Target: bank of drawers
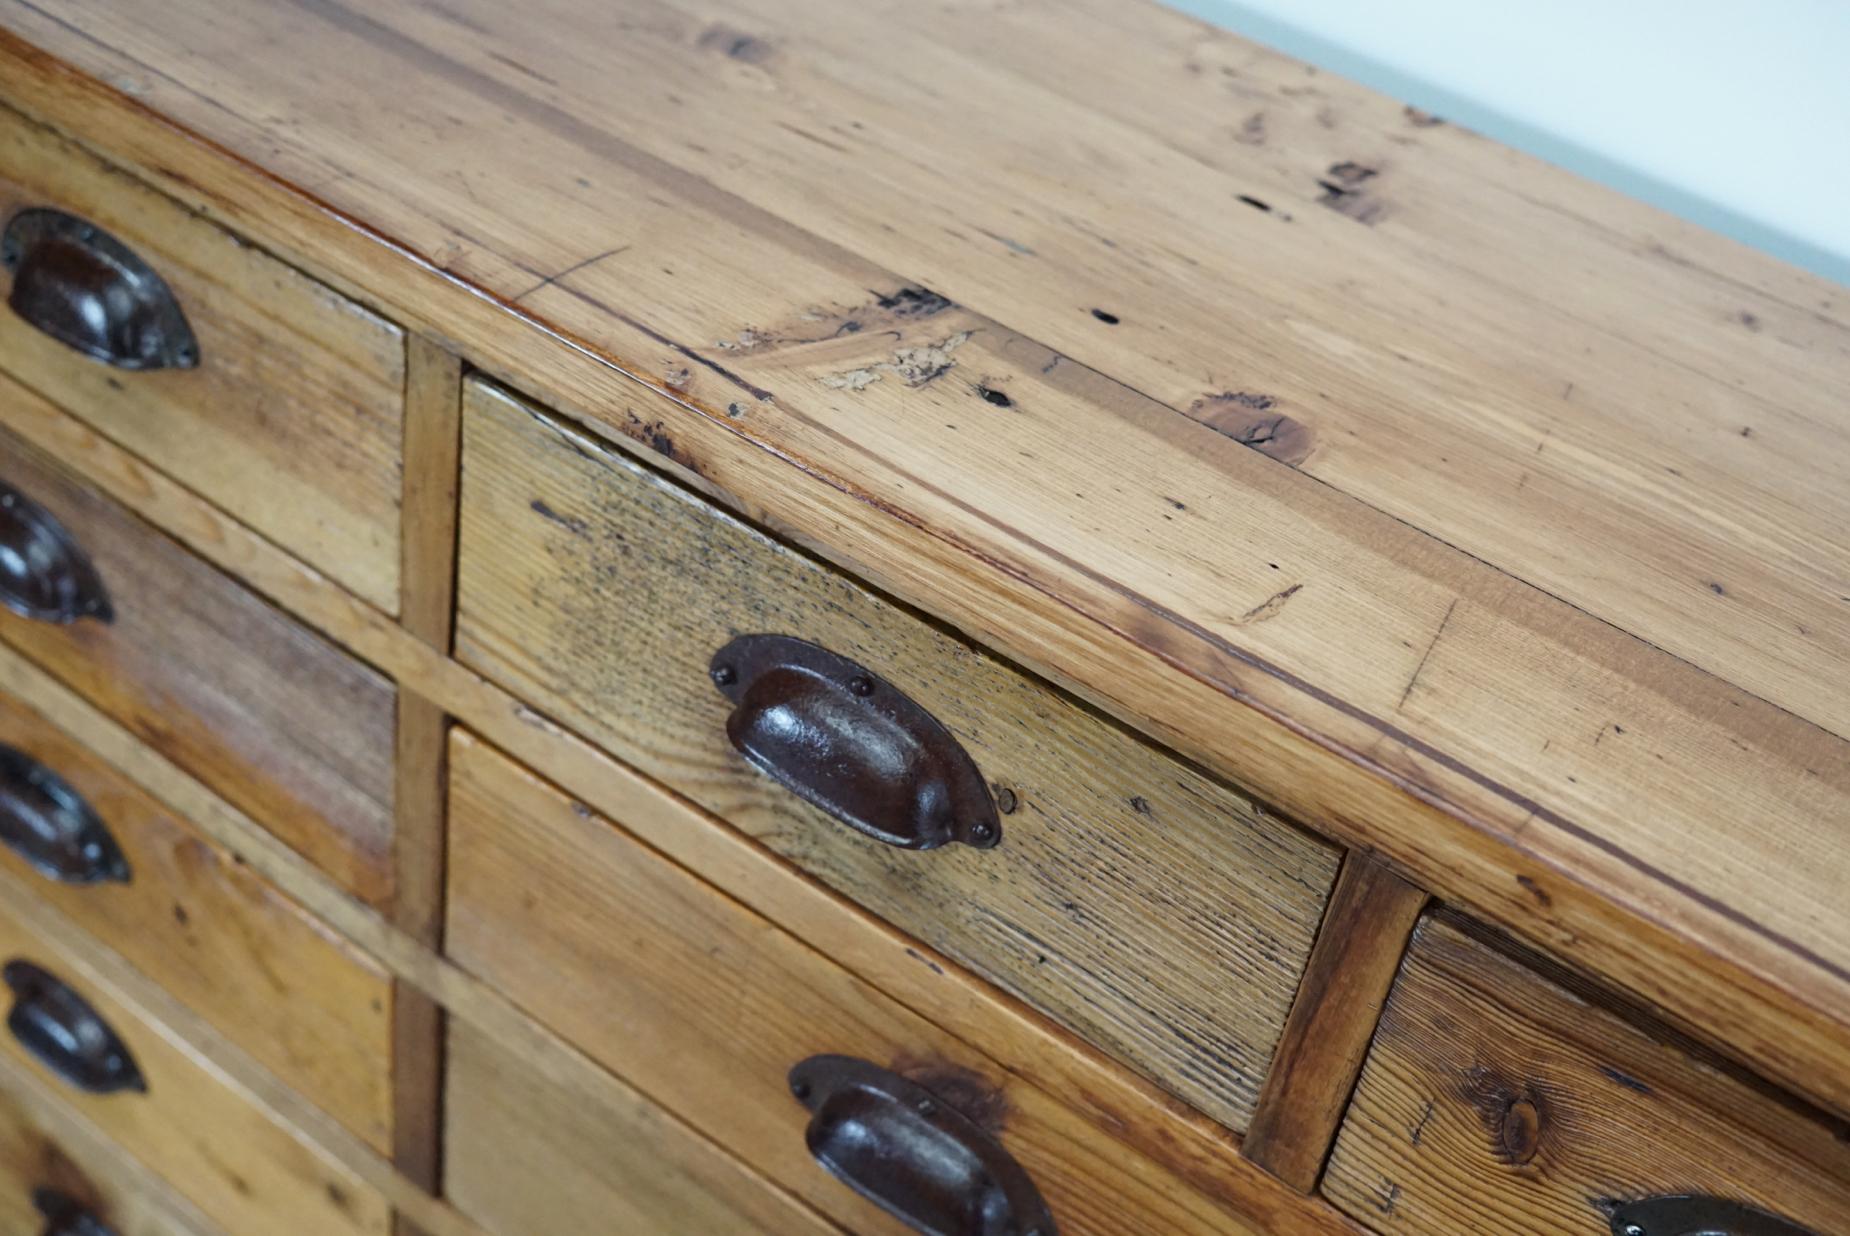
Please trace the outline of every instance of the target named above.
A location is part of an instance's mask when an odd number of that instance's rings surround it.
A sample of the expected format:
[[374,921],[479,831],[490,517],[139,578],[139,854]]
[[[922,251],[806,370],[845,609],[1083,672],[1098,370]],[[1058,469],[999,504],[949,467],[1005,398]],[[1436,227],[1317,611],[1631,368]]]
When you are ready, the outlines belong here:
[[[1006,1019],[1032,1020],[1026,1041],[1065,1051],[1072,1034],[1160,1104],[1187,1105],[1237,1135],[1251,1119],[1341,863],[1336,849],[1053,689],[496,384],[470,376],[464,385],[454,660],[690,802],[685,827],[739,830],[788,866],[870,912],[841,920],[868,939],[803,939],[529,770],[461,723],[448,740],[447,959],[574,1053],[541,1065],[463,1015],[448,1023],[441,1125],[446,1200],[492,1236],[541,1232],[961,1232],[1012,1214],[1011,1235],[1252,1233],[1254,1225],[1130,1139],[1085,1094],[1040,1089],[1023,1062],[975,1049]],[[395,682],[149,524],[25,427],[80,421],[390,617],[399,607],[403,440],[404,335],[394,326],[42,130],[0,110],[0,218],[14,301],[0,332],[0,641],[375,909],[394,898]],[[227,1233],[387,1231],[387,1201],[89,962],[98,949],[127,962],[382,1157],[403,1146],[395,1084],[394,979],[145,788],[25,702],[0,696],[0,865],[33,901],[0,914],[14,1013],[0,1098],[0,1216],[32,1218],[33,1190],[50,1189],[134,1236],[186,1231],[194,1219],[60,1159],[12,1082],[49,1087],[63,1111]],[[1324,1197],[1370,1231],[1597,1233],[1646,1194],[1715,1193],[1833,1233],[1850,1210],[1850,1161],[1833,1125],[1444,916],[1424,923],[1406,960],[1321,1186]],[[988,981],[963,1026],[939,1025],[841,963],[889,928]],[[108,269],[150,298],[126,329],[83,338],[82,273]],[[1343,1230],[1333,1211],[1307,1209],[1301,1232]]]

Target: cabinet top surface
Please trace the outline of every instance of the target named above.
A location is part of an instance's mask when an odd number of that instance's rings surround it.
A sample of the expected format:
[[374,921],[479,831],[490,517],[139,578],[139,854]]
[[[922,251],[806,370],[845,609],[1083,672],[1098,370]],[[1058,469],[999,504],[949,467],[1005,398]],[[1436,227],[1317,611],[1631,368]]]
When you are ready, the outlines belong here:
[[[1314,791],[1252,779],[1288,807],[1375,834],[1391,856],[1454,846],[1461,879],[1510,881],[1479,900],[1504,918],[1562,913],[1548,880],[1591,893],[1849,1026],[1850,596],[1850,293],[1380,96],[1148,3],[1119,0],[663,0],[216,1],[0,0],[12,102],[99,144],[210,213],[294,247],[309,263],[517,378],[588,360],[656,387],[675,403],[577,394],[574,406],[889,586],[1222,768],[1326,770]],[[293,236],[276,208],[199,172],[235,161],[308,222]],[[113,116],[134,141],[94,131]]]

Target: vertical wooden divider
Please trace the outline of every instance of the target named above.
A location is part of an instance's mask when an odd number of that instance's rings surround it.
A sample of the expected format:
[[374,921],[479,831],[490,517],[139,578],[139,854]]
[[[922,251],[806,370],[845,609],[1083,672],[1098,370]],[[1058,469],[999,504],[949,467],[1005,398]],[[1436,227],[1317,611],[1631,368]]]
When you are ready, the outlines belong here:
[[[457,511],[460,471],[462,363],[452,352],[414,334],[407,340],[402,504],[401,623],[408,632],[446,654],[450,648],[453,619]],[[447,717],[440,706],[400,683],[398,691],[395,804],[393,924],[419,942],[440,950],[444,912]],[[435,1194],[441,1185],[440,1131],[444,1032],[442,1010],[433,1000],[400,981],[394,995],[394,1164],[408,1179]],[[396,1227],[401,1236],[416,1232],[401,1216]]]
[[1367,853],[1348,852],[1242,1147],[1247,1158],[1300,1192],[1309,1193],[1316,1188],[1410,937],[1430,895],[1404,880]]

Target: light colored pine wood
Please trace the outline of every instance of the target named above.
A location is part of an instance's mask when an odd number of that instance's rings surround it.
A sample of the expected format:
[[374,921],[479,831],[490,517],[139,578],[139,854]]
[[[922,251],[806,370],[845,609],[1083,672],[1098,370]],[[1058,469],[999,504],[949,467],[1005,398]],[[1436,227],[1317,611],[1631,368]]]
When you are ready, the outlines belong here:
[[1326,1156],[1338,1132],[1394,978],[1428,895],[1364,853],[1350,853],[1346,858],[1243,1147],[1245,1156],[1304,1193],[1315,1189]]
[[[796,224],[789,183],[817,165],[762,130],[789,115],[737,90],[808,80],[726,54],[752,40],[694,39],[640,73],[584,72],[566,27],[529,19],[496,52],[545,76],[554,61],[572,77],[510,86],[455,32],[436,50],[335,4],[142,12],[67,4],[55,19],[15,2],[3,54],[14,103],[99,144],[185,201],[272,244],[619,438],[668,448],[674,468],[1344,840],[1378,850],[1439,891],[1673,1010],[1682,1022],[1808,1092],[1850,1109],[1850,982],[1831,824],[1850,807],[1842,741],[1729,683],[1767,666],[1728,642],[1732,610],[1690,620],[1711,673],[1618,629],[1662,574],[1621,572],[1588,612],[1522,583],[1551,569],[1541,560],[1487,564],[1348,496],[1121,385],[1161,364],[1159,391],[1185,373],[1218,395],[1227,356],[1252,356],[1263,384],[1234,373],[1223,392],[1263,396],[1276,381],[1328,378],[1351,403],[1358,375],[1400,415],[1431,387],[1433,415],[1512,425],[1566,388],[1537,389],[1525,303],[1468,296],[1431,312],[1431,284],[1404,263],[1348,251],[1384,230],[1266,232],[1228,269],[1228,219],[1259,217],[1218,180],[1202,189],[1217,235],[1201,240],[1188,184],[1137,174],[1163,211],[1123,203],[1098,240],[1057,279],[1020,278],[976,241],[959,261],[934,238],[888,270],[894,237],[847,246],[815,232],[868,237],[868,211],[814,209],[869,176],[817,171]],[[687,138],[661,106],[623,108],[612,94],[664,81],[690,63],[699,112],[724,90],[730,118],[790,165],[730,196],[703,179],[705,155],[656,143]],[[1653,278],[1749,281],[1830,322],[1834,303],[1817,283],[1711,245],[1688,257],[1690,233],[1612,206],[1640,234]],[[1784,465],[1743,449],[1692,471],[1711,513],[1783,483]],[[965,312],[902,324],[872,313],[873,299],[943,270],[957,276],[938,290],[1016,320]],[[1609,198],[1537,172],[1524,192],[1570,200],[1581,222],[1524,238],[1559,269]],[[1780,424],[1779,461],[1833,459],[1835,406],[1801,404]],[[894,350],[947,342],[968,328],[951,381],[906,386]],[[1611,501],[1632,462],[1595,441],[1577,441],[1594,494]],[[927,116],[989,94],[990,75],[907,95],[906,111]],[[1186,363],[1206,320],[1246,324],[1274,349],[1232,348],[1218,332],[1202,365]],[[1093,286],[1145,299],[1112,328],[1070,293]],[[987,142],[1019,131],[1003,110],[932,134]],[[1419,455],[1406,493],[1444,495],[1443,451]],[[861,338],[808,346],[813,313],[831,330],[866,316]],[[1231,299],[1250,294],[1298,332],[1289,343]],[[1368,287],[1328,278],[1323,249],[1360,261]],[[1649,357],[1636,357],[1638,408],[1662,407]],[[1019,192],[988,159],[951,178]],[[1148,247],[1154,233],[1211,266],[1181,269]],[[1159,347],[1149,324],[1180,315],[1189,336]],[[1737,821],[1756,821],[1756,862],[1738,862]],[[1066,163],[1059,189],[1021,207],[1032,220],[1072,188]],[[1406,309],[1364,297],[1405,283],[1416,290]],[[1691,514],[1671,543],[1727,526]],[[315,64],[315,74],[263,72],[270,57]],[[816,30],[855,15],[811,5]],[[1620,389],[1599,360],[1581,385]],[[1516,323],[1486,344],[1476,320]],[[1304,279],[1277,270],[1277,254],[1303,261]],[[1608,296],[1624,302],[1633,277],[1615,275]],[[1120,355],[1110,330],[1142,332]],[[1806,595],[1795,570],[1777,595]],[[977,387],[1011,397],[1002,415]]]
[[70,784],[103,819],[130,864],[131,880],[90,885],[63,884],[41,877],[9,850],[0,850],[0,865],[27,884],[35,896],[59,910],[210,1020],[267,1067],[376,1148],[392,1141],[390,977],[225,848],[153,799],[64,730],[21,703],[0,694],[0,741],[31,756]]
[[[476,380],[467,389],[458,656],[723,817],[828,884],[1007,988],[1236,1130],[1244,1127],[1301,972],[1337,861],[1329,849],[1221,786],[716,510],[626,458]],[[1002,816],[1003,843],[993,851],[951,846],[922,855],[875,844],[781,788],[737,754],[726,735],[729,704],[708,678],[708,662],[735,634],[782,633],[817,642],[879,674],[945,724],[1012,810]]]
[[52,626],[0,610],[0,638],[33,657],[253,814],[359,895],[382,902],[390,897],[393,687],[387,679],[272,607],[244,586],[182,550],[109,497],[16,436],[11,427],[54,410],[23,388],[0,376],[0,475],[60,520],[95,564],[113,601],[114,622]]
[[79,1201],[117,1236],[226,1236],[160,1178],[125,1153],[68,1108],[50,1087],[10,1059],[0,1059],[0,1231],[40,1232],[45,1222],[32,1204],[34,1190],[49,1187]]
[[[55,942],[25,925],[19,903],[0,906],[0,957],[34,961],[74,988],[120,1036],[146,1080],[147,1092],[91,1096],[66,1085],[57,1087],[70,1107],[168,1180],[215,1221],[230,1230],[386,1234],[390,1215],[385,1200],[347,1169],[295,1135],[261,1107],[219,1065],[151,1016],[116,986],[102,981],[98,968],[69,940]],[[10,1037],[0,1040],[0,1051],[46,1080],[55,1080]]]
[[815,1053],[842,1052],[906,1073],[953,1103],[963,1093],[998,1123],[1000,1141],[1031,1175],[1066,1233],[1258,1232],[1008,1072],[541,782],[462,732],[453,740],[449,951],[461,966],[506,991],[515,1002],[761,1173],[853,1231],[896,1235],[908,1229],[849,1190],[812,1161],[803,1136],[810,1115],[791,1097],[785,1078],[790,1067]]
[[1600,1199],[1698,1193],[1750,1201],[1821,1234],[1840,1231],[1850,1208],[1850,1153],[1839,1126],[1821,1121],[1781,1098],[1626,1022],[1589,995],[1562,987],[1438,918],[1422,924],[1387,1009],[1325,1179],[1325,1192],[1365,1224],[1389,1235],[1575,1236],[1605,1229],[1606,1219],[1593,1206]]
[[236,516],[317,565],[379,607],[395,612],[398,603],[400,412],[405,377],[404,340],[399,329],[69,144],[5,111],[0,115],[0,218],[45,205],[87,218],[138,253],[172,288],[197,339],[202,362],[193,370],[127,374],[93,362],[39,333],[13,314],[0,315],[0,366],[75,412],[95,427],[211,497]]
[[647,1232],[659,1236],[707,1236],[712,1233],[749,1232],[768,1236],[840,1234],[843,1230],[787,1196],[622,1082],[593,1071],[569,1088],[538,1077],[516,1057],[460,1024],[451,1030],[446,1114],[448,1197],[499,1236],[549,1232],[596,1236]]
[[[419,673],[419,682],[441,689],[455,712],[517,719],[505,734],[651,843],[889,993],[990,1058],[1009,1060],[1014,1075],[1177,1174],[1177,1178],[1277,1236],[1352,1236],[1356,1230],[1327,1207],[1309,1203],[1242,1158],[1225,1130],[1188,1110],[957,967],[809,883],[732,831],[478,680]],[[597,1063],[522,1012],[503,994],[422,946],[352,899],[272,836],[30,664],[0,646],[0,687],[85,738],[161,800],[174,806],[390,969],[558,1086],[579,1087]],[[437,1236],[466,1231],[450,1211],[432,1205],[375,1158],[355,1153],[343,1158]],[[382,620],[382,632],[397,632],[415,649],[434,653]],[[322,1129],[316,1139],[331,1147],[342,1140]]]

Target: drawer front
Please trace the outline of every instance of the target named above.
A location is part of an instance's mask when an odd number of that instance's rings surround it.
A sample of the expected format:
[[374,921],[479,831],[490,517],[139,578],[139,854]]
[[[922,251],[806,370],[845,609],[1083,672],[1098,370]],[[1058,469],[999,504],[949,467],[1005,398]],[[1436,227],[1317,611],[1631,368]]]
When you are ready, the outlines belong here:
[[643,1096],[619,1084],[565,1085],[536,1074],[517,1057],[452,1020],[446,1058],[445,1136],[446,1194],[453,1204],[497,1236],[530,1236],[537,1233],[647,1233],[651,1236],[710,1236],[715,1233],[760,1233],[764,1236],[824,1236],[841,1230],[790,1198]]
[[[187,551],[8,431],[0,428],[0,482],[53,517],[93,566],[107,593],[114,620],[87,618],[65,625],[22,616],[0,605],[0,638],[28,655],[362,897],[379,905],[389,897],[395,688],[389,681]],[[33,397],[0,377],[0,400]]]
[[[474,382],[466,400],[457,654],[627,760],[733,822],[803,869],[1044,1011],[1189,1102],[1237,1129],[1247,1123],[1336,870],[1328,848],[1070,701],[723,513],[615,451],[548,419],[488,384]],[[782,788],[740,756],[727,739],[731,705],[709,676],[709,659],[737,635],[795,635],[860,664],[933,715],[972,758],[1002,809],[1000,846],[906,851],[871,840]]]
[[1850,1149],[1835,1131],[1769,1091],[1641,1029],[1602,1006],[1549,979],[1439,917],[1421,924],[1390,999],[1326,1175],[1324,1193],[1353,1216],[1385,1233],[1586,1236],[1610,1230],[1596,1203],[1670,1195],[1706,1195],[1754,1205],[1824,1236],[1850,1231]]
[[23,994],[14,986],[8,1030],[0,1046],[9,1059],[44,1079],[75,1110],[231,1233],[386,1234],[391,1216],[383,1198],[321,1151],[302,1141],[254,1103],[209,1061],[116,992],[78,974],[76,959],[64,948],[36,934],[11,915],[0,910],[0,960],[7,964],[11,987],[14,963],[27,962],[64,984],[118,1040],[141,1083],[100,1094],[73,1084],[72,1076],[94,1084],[94,1070],[88,1076],[65,1060],[54,1066],[27,1048],[13,1024],[23,1007],[41,1009],[57,1028],[78,1025],[82,1012],[43,994]]
[[[90,359],[12,312],[0,308],[0,369],[5,369],[387,612],[397,612],[404,346],[400,330],[9,110],[0,109],[0,226],[27,210],[50,209],[77,217],[126,247],[170,289],[196,342],[197,366],[131,371]],[[60,304],[59,291],[87,273],[80,262],[48,275],[27,250],[15,263],[35,300]]]
[[[23,1235],[47,1230],[47,1211],[61,1214],[63,1205],[73,1205],[105,1225],[114,1236],[202,1236],[198,1229],[133,1182],[136,1174],[123,1169],[119,1149],[108,1155],[94,1147],[72,1145],[35,1115],[30,1105],[0,1089],[0,1232]],[[70,1236],[83,1236],[81,1227]]]
[[1114,1142],[1074,1113],[850,974],[755,913],[724,896],[465,733],[454,736],[451,753],[449,948],[459,964],[493,984],[580,1049],[759,1173],[854,1232],[895,1236],[908,1230],[820,1169],[804,1144],[809,1117],[786,1081],[792,1067],[819,1053],[842,1053],[915,1078],[987,1127],[1039,1188],[1065,1235],[1172,1236],[1210,1232],[1251,1232],[1134,1149]]
[[[61,879],[44,873],[44,847],[0,847],[0,865],[30,885],[39,896],[200,1013],[284,1080],[382,1151],[391,1145],[391,980],[280,892],[46,719],[19,702],[0,696],[0,839],[21,835],[9,822],[56,807],[59,819],[90,817],[108,834],[108,848],[122,859],[100,880],[90,870],[65,868]],[[44,776],[56,777],[59,790],[46,794]]]

